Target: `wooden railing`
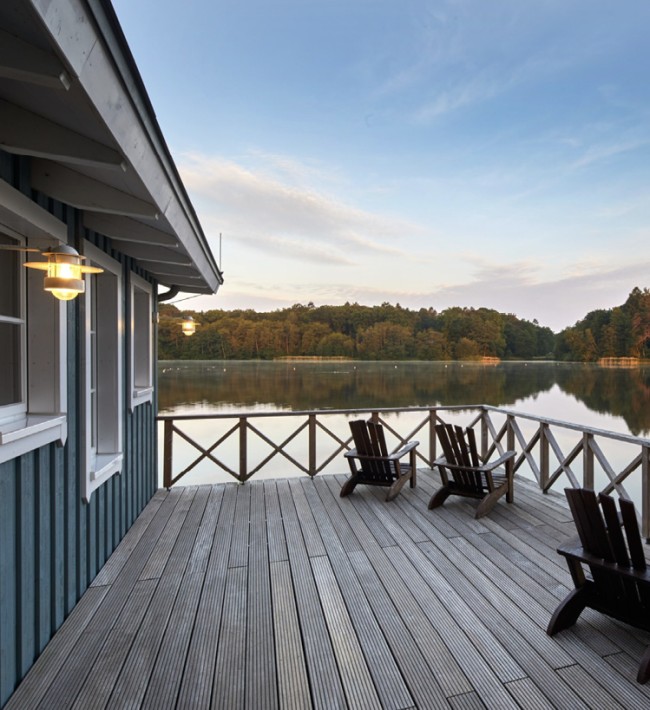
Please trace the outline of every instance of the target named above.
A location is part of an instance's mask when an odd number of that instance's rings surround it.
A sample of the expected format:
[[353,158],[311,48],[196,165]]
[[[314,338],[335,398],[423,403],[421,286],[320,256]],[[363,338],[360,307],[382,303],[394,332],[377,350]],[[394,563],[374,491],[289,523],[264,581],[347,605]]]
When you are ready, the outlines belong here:
[[[632,499],[640,511],[644,537],[650,538],[650,440],[486,405],[464,405],[452,407],[420,407],[373,409],[322,410],[288,412],[256,412],[196,415],[162,415],[157,418],[163,425],[163,485],[168,488],[202,464],[208,463],[242,483],[269,467],[272,461],[282,460],[282,475],[293,472],[314,476],[324,471],[341,473],[347,469],[341,455],[352,446],[348,423],[351,418],[370,418],[383,424],[394,451],[409,440],[419,439],[417,454],[422,468],[431,468],[436,456],[435,424],[441,421],[454,421],[466,426],[478,426],[482,454],[486,456],[513,449],[518,452],[514,471],[535,479],[544,492],[557,488],[582,486]],[[174,474],[174,443],[177,438],[184,442],[183,469]],[[263,430],[269,424],[282,424],[278,443],[273,439],[279,436]],[[268,453],[252,464],[251,450],[265,447]],[[193,431],[196,426],[205,430],[198,434]]]

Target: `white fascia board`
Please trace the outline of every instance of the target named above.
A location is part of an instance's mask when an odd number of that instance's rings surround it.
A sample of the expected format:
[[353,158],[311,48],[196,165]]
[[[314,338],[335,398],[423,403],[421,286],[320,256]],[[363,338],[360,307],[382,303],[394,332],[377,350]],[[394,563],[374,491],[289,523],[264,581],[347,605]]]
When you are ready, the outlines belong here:
[[[140,95],[118,41],[108,34],[109,24],[100,2],[83,2],[79,0],[28,0],[75,75],[89,100],[114,139],[120,151],[136,172],[161,213],[165,214],[208,287],[216,291],[221,281],[220,273],[213,260],[209,248],[177,177],[166,146],[159,139],[158,130],[149,117],[145,104]],[[95,22],[103,24],[106,30],[106,38],[100,34]],[[89,11],[96,13],[93,21],[89,21]],[[115,65],[120,66],[121,74],[116,71]],[[130,92],[125,94],[124,83]]]

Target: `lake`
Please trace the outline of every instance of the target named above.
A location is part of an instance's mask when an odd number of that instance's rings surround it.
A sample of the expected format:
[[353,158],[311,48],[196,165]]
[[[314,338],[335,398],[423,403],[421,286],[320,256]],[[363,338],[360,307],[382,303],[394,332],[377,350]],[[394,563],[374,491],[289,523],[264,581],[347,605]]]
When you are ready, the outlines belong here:
[[256,411],[284,411],[318,409],[369,408],[437,405],[486,404],[511,408],[521,412],[563,420],[606,430],[646,437],[650,432],[650,365],[627,368],[603,367],[593,364],[545,362],[504,362],[488,365],[469,362],[247,361],[163,361],[158,364],[159,392],[159,410],[160,414]]

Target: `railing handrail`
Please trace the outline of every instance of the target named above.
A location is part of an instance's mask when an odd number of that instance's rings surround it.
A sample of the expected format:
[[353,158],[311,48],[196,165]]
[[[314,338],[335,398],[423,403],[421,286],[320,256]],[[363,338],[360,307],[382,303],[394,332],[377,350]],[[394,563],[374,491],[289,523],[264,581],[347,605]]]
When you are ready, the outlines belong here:
[[628,443],[637,444],[645,442],[650,447],[650,438],[636,436],[573,423],[562,420],[526,413],[517,410],[483,404],[478,406],[483,410],[496,412],[517,417],[517,418],[530,420],[575,431],[586,433],[591,435],[600,436]]
[[312,409],[308,410],[266,411],[245,410],[237,412],[220,412],[201,414],[158,414],[157,420],[162,421],[169,420],[210,419],[248,417],[252,418],[263,417],[279,417],[306,416],[314,414],[352,414],[374,412],[392,413],[439,410],[455,410],[460,411],[470,409],[480,409],[487,405],[473,404],[475,405],[451,405],[447,406],[439,405],[423,405],[400,407],[378,407],[346,408],[340,409],[328,408]]
[[337,414],[361,414],[370,412],[393,413],[427,411],[469,411],[474,410],[493,411],[499,413],[593,435],[600,436],[628,443],[637,444],[644,442],[650,446],[650,438],[636,436],[583,425],[493,405],[483,404],[464,404],[462,405],[423,405],[399,407],[373,407],[334,409],[326,408],[303,410],[275,411],[255,411],[247,410],[227,412],[219,412],[199,414],[160,414],[156,416],[157,421],[178,420],[227,419],[242,418],[287,417],[301,417],[324,414],[330,415]]

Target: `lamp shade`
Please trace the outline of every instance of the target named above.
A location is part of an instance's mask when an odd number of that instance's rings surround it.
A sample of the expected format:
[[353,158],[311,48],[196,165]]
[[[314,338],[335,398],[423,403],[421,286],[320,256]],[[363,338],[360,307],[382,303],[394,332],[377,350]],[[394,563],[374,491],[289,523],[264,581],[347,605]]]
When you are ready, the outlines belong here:
[[84,273],[101,273],[103,269],[96,267],[82,265],[81,261],[86,258],[78,253],[72,246],[63,245],[42,254],[47,258],[47,262],[25,262],[25,266],[31,268],[45,270],[47,273],[44,279],[44,290],[49,291],[59,300],[70,300],[86,290],[83,278]]
[[183,320],[181,325],[182,331],[186,336],[190,336],[194,334],[196,330],[196,323],[192,317],[189,316]]

